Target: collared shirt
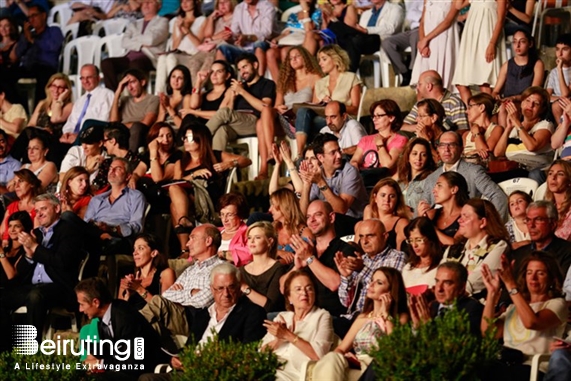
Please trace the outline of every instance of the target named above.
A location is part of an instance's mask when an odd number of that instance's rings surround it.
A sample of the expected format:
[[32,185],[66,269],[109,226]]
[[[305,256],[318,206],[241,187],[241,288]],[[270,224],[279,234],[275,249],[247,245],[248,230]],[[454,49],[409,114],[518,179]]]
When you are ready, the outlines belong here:
[[373,16],[373,8],[363,12],[359,20],[359,25],[367,30],[369,34],[377,34],[383,39],[389,36],[397,33],[401,31],[404,19],[404,12],[403,7],[395,3],[391,3],[387,1],[382,7],[382,11],[375,22],[374,26],[369,26],[369,21]]
[[111,337],[114,337],[114,333],[111,320],[111,315],[112,303],[111,303],[101,319],[101,322],[106,325],[109,330],[109,333]]
[[[364,304],[368,286],[371,281],[373,273],[380,267],[391,267],[396,269],[401,272],[406,262],[406,257],[405,253],[398,251],[387,246],[383,251],[372,258],[368,255],[363,256],[363,260],[364,268],[359,272],[354,271],[349,277],[341,276],[341,283],[338,292],[341,303],[348,308],[347,318],[352,318],[355,313],[362,311]],[[357,295],[351,297],[353,288],[357,287],[358,283],[362,286],[355,306],[354,299]],[[350,308],[352,304],[355,308]]]
[[[53,281],[46,272],[44,264],[38,262],[35,267],[32,278],[32,284],[36,284],[53,283]],[[50,241],[53,235],[54,231],[54,227],[59,223],[59,219],[48,228],[42,227],[39,228],[43,235],[41,245],[47,248],[51,247]],[[33,260],[26,257],[29,263],[33,263]]]
[[[346,215],[356,218],[362,218],[364,209],[368,201],[366,190],[362,179],[358,170],[349,163],[350,162],[345,161],[343,167],[335,171],[335,172],[331,178],[324,178],[330,190],[336,195],[345,194],[355,197],[354,201],[346,213]],[[318,199],[325,201],[327,200],[316,184],[312,184],[309,197],[310,201]]]
[[[84,150],[81,146],[72,146],[68,151],[66,155],[61,163],[59,173],[65,173],[70,169],[75,166],[81,166],[86,167],[87,163],[87,157]],[[97,176],[101,167],[100,165],[95,171],[90,174],[89,178],[92,185]],[[106,151],[102,151],[101,156],[106,159],[109,157]]]
[[320,133],[329,133],[333,134],[339,138],[338,142],[341,149],[346,149],[357,145],[362,138],[367,135],[367,134],[363,126],[357,121],[349,117],[348,117],[340,131],[338,133],[334,133],[329,126],[326,126],[321,129]]
[[368,27],[372,27],[376,26],[377,21],[381,12],[383,8],[384,4],[377,8],[373,6],[371,9],[371,16],[368,21],[367,25]]
[[110,112],[114,97],[113,91],[103,87],[97,87],[90,92],[86,92],[75,102],[70,115],[66,123],[62,129],[62,133],[73,133],[82,111],[85,103],[87,100],[87,94],[91,94],[90,102],[83,119],[82,125],[89,119],[94,119],[104,121],[108,121],[109,119]]
[[[466,107],[461,99],[458,95],[445,90],[445,92],[440,102],[444,109],[446,116],[444,127],[450,130],[452,126],[456,126],[458,130],[468,129],[468,124],[466,111]],[[416,119],[418,114],[418,108],[416,103],[413,108],[405,118],[404,123],[411,124],[415,124],[417,123]]]
[[220,331],[226,322],[227,318],[233,310],[235,308],[236,304],[229,308],[226,314],[218,321],[216,315],[216,307],[214,303],[208,308],[208,312],[210,316],[210,319],[201,339],[197,345],[198,348],[201,345],[206,343],[208,339],[213,337],[214,335],[212,331],[214,329],[216,333],[220,333]]
[[46,26],[45,30],[34,38],[34,43],[32,44],[26,39],[23,32],[16,48],[16,53],[19,58],[30,55],[33,64],[39,64],[48,66],[54,69],[57,69],[59,65],[59,58],[63,45],[64,37],[60,28],[55,26]]
[[113,227],[120,226],[122,237],[127,237],[142,231],[144,214],[146,203],[144,196],[140,191],[125,186],[122,190],[121,194],[112,204],[110,201],[111,190],[103,193],[92,198],[88,206],[84,219],[87,222],[93,221],[96,222],[103,222]]
[[460,161],[459,159],[458,161],[448,168],[448,165],[444,163],[443,166],[443,172],[447,172],[449,171],[454,172],[458,172],[458,168]]
[[[278,35],[277,26],[276,9],[268,0],[260,0],[256,5],[256,12],[253,18],[248,10],[248,4],[241,2],[235,7],[232,19],[231,30],[235,37],[238,35],[256,35],[258,43],[269,39],[274,35]],[[252,47],[253,43],[243,46],[243,48],[248,49]]]
[[419,27],[420,20],[422,16],[422,13],[424,4],[424,0],[405,0],[405,19],[407,20],[404,22],[409,24],[411,30]]
[[[216,255],[201,262],[198,261],[186,269],[177,279],[175,283],[183,286],[183,290],[173,290],[172,286],[163,293],[162,297],[176,303],[186,306],[191,306],[197,308],[205,308],[209,306],[213,303],[213,298],[210,286],[210,275],[212,270],[215,266],[225,262]],[[196,294],[192,295],[192,290],[200,290]]]
[[14,172],[21,168],[21,162],[8,155],[0,162],[0,186],[7,186],[8,182],[12,180],[14,176]]

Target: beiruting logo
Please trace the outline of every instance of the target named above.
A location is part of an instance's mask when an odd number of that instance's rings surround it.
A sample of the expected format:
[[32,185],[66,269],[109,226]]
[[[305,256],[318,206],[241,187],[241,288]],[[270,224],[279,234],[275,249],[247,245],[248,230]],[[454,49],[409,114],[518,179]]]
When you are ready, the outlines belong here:
[[[44,355],[50,355],[65,356],[69,355],[78,356],[91,355],[96,356],[104,354],[112,356],[117,360],[122,362],[128,360],[132,355],[134,360],[144,360],[144,339],[140,337],[134,338],[132,347],[130,340],[121,339],[114,342],[106,339],[102,340],[98,340],[97,336],[92,337],[88,337],[84,340],[79,341],[78,346],[75,340],[71,339],[51,340],[44,340],[40,343],[36,340],[37,336],[37,330],[35,326],[31,325],[13,325],[13,345],[16,352],[21,355],[36,355],[39,351]],[[119,364],[101,364],[96,367],[101,370],[124,370],[125,365],[129,365],[129,371],[134,365],[139,369],[143,369],[143,364],[125,364],[122,368]],[[25,369],[31,369],[27,363]]]

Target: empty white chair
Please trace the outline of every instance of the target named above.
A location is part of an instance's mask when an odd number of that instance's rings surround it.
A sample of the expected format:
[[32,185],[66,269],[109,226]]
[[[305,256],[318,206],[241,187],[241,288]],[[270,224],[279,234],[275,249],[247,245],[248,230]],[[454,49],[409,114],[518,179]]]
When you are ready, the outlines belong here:
[[248,169],[248,180],[254,180],[256,176],[257,176],[259,172],[260,160],[259,156],[258,139],[256,135],[251,137],[242,137],[237,139],[235,144],[244,144],[248,146],[248,156],[252,162]]
[[69,41],[74,40],[77,38],[79,30],[79,23],[74,23],[69,25],[65,25],[61,27],[63,36],[64,37],[64,41]]
[[48,25],[52,26],[55,25],[59,25],[61,29],[66,26],[69,20],[71,19],[73,12],[70,7],[68,2],[64,2],[66,3],[60,4],[55,6],[50,9],[47,21]]
[[[69,42],[64,48],[63,63],[63,73],[70,75],[77,74],[83,65],[93,63],[96,48],[99,44],[100,38],[96,36],[84,36]],[[77,68],[73,69],[71,67],[71,58],[74,51],[77,53]]]
[[542,185],[538,187],[533,197],[535,202],[536,201],[544,200],[546,191],[547,189],[547,184],[546,182],[542,184]]
[[126,29],[130,21],[129,19],[121,18],[112,18],[114,19],[100,20],[96,22],[93,27],[92,34],[98,37],[102,28],[104,32],[104,36],[107,36],[119,33],[123,33]]
[[533,197],[539,185],[535,180],[529,178],[519,177],[521,178],[516,178],[504,181],[498,184],[502,189],[508,196],[514,191],[518,190],[526,193]]
[[[98,46],[95,47],[94,54],[94,58],[93,62],[96,66],[100,67],[101,62],[103,58],[120,57],[126,53],[124,48],[121,46],[122,34],[118,33],[119,34],[111,34],[101,38],[98,42]],[[103,53],[107,53],[104,55]]]

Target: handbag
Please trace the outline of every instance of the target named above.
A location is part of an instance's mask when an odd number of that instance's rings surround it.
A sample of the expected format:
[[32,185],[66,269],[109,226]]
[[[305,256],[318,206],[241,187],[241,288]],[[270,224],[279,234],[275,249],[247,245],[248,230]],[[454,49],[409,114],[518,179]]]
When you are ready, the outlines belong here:
[[508,160],[504,158],[505,159],[501,159],[491,160],[488,163],[488,172],[491,173],[495,173],[506,172],[518,169],[519,167],[519,163],[517,162]]
[[503,346],[499,354],[498,360],[507,365],[510,366],[521,364],[525,361],[525,357],[522,351],[509,347]]
[[292,105],[292,110],[295,115],[297,115],[298,110],[301,108],[307,108],[313,111],[319,116],[325,117],[325,110],[326,104],[325,102],[315,103],[303,102],[305,103],[296,103]]

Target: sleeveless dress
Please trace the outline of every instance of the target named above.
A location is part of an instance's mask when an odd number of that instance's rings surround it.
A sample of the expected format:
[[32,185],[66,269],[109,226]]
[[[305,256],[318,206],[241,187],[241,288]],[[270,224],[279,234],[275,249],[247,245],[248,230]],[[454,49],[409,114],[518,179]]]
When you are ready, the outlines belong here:
[[[442,234],[443,232],[446,236],[453,237],[454,237],[457,232],[459,228],[459,217],[458,218],[448,226],[446,228],[442,229]],[[433,221],[435,224],[438,219],[441,212],[442,212],[442,208],[438,209],[437,209],[433,219]]]
[[397,248],[397,241],[396,243],[397,235],[395,229],[398,223],[402,217],[398,218],[391,229],[387,231],[387,233],[386,244],[392,248],[395,249]]
[[496,58],[490,63],[486,62],[485,53],[490,42],[497,19],[497,2],[494,0],[471,0],[471,5],[460,43],[460,49],[457,57],[456,68],[452,83],[456,85],[462,85],[466,86],[488,84],[494,88],[502,65],[506,60],[506,53],[505,40],[502,32],[499,38],[496,47]]
[[[453,90],[452,78],[454,74],[456,58],[460,41],[457,22],[453,22],[449,28],[430,41],[429,46],[431,52],[429,57],[422,57],[419,51],[416,57],[411,78],[411,83],[416,84],[421,73],[428,70],[436,70],[442,77],[444,87],[451,91]],[[451,0],[429,0],[425,2],[424,24],[425,36],[443,22],[453,5]]]
[[[160,295],[161,290],[160,289],[160,278],[161,274],[165,267],[158,268],[153,275],[152,281],[150,285],[144,288],[152,295]],[[128,301],[129,304],[139,310],[145,307],[148,303],[142,297],[139,293],[135,292],[131,296]]]
[[521,94],[523,91],[532,85],[534,77],[534,73],[533,68],[525,76],[523,72],[526,66],[518,66],[512,57],[508,62],[506,81],[503,89],[503,97],[507,97]]
[[[377,344],[377,339],[382,336],[387,334],[386,333],[383,320],[379,319],[380,320],[371,320],[364,324],[358,332],[355,337],[353,341],[353,347],[355,351],[356,355],[366,354],[370,350]],[[382,323],[383,327],[380,327]]]
[[53,135],[54,139],[59,139],[62,135],[62,129],[66,122],[58,123],[51,123],[51,118],[46,111],[42,109],[39,113],[37,119],[37,127],[45,128],[51,130]]

